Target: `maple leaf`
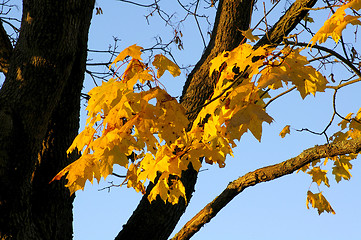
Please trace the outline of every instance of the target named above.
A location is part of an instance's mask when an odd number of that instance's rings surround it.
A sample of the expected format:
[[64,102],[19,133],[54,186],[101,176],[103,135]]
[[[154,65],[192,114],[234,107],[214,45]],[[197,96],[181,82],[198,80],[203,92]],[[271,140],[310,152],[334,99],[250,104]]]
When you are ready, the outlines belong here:
[[152,154],[148,153],[147,153],[140,163],[140,168],[141,170],[138,175],[138,179],[140,180],[144,180],[148,179],[152,182],[154,183],[156,178],[158,169],[157,170],[156,163]]
[[170,60],[163,55],[161,54],[157,54],[159,55],[155,55],[154,60],[152,64],[157,68],[157,78],[159,78],[164,74],[165,70],[168,70],[173,76],[174,77],[179,76],[181,72],[178,66]]
[[209,76],[211,76],[214,71],[219,71],[222,65],[229,57],[229,51],[223,51],[222,53],[218,55],[210,61],[211,66],[210,67]]
[[320,186],[321,182],[325,182],[323,183],[328,187],[330,187],[328,179],[326,175],[327,171],[328,170],[322,170],[318,167],[314,167],[314,168],[308,171],[307,173],[312,176],[312,181],[315,182]]
[[69,189],[71,195],[76,191],[82,189],[83,191],[86,181],[89,180],[92,184],[94,176],[99,182],[101,175],[99,169],[98,162],[94,160],[91,155],[84,155],[76,161],[72,163],[59,172],[52,180],[52,181],[56,180],[60,180],[62,176],[66,175],[67,183],[65,186]]
[[228,125],[232,128],[240,128],[244,126],[251,131],[255,138],[259,141],[261,141],[262,129],[262,122],[266,122],[270,124],[273,120],[273,118],[268,115],[261,106],[254,104],[250,104],[248,105],[243,107],[238,111],[234,115],[230,120]]
[[314,95],[318,92],[324,92],[326,85],[328,82],[324,76],[311,66],[304,66],[309,64],[306,57],[300,55],[301,48],[293,49],[291,52],[291,49],[287,47],[281,51],[285,56],[281,62],[276,61],[261,71],[262,76],[258,82],[258,87],[261,88],[268,86],[272,89],[276,89],[282,86],[281,80],[287,83],[290,82],[296,86],[300,94],[303,99],[310,93]]
[[280,138],[284,138],[286,134],[290,134],[290,125],[286,125],[282,130],[279,135],[282,137]]
[[96,131],[94,128],[90,127],[86,127],[82,132],[77,135],[72,144],[67,151],[68,155],[69,154],[74,151],[75,148],[79,149],[78,150],[78,151],[82,151],[84,147],[90,143],[93,139],[94,135]]
[[180,197],[183,197],[186,201],[185,190],[185,189],[183,185],[180,180],[173,180],[169,181],[171,184],[171,186],[168,185],[169,173],[163,173],[160,177],[157,183],[152,189],[149,195],[148,196],[148,200],[151,202],[156,199],[157,196],[161,196],[160,197],[166,204],[166,200],[172,204],[177,204],[179,200]]
[[350,169],[352,169],[352,165],[350,162],[353,158],[354,160],[353,156],[340,156],[336,158],[334,162],[334,167],[331,169],[333,170],[332,173],[335,177],[335,179],[337,183],[341,181],[342,179],[349,180],[352,176],[350,172]]
[[191,162],[194,169],[194,170],[199,171],[202,165],[201,161],[199,159],[203,156],[203,152],[202,149],[195,147],[195,148],[188,151],[185,157],[189,159],[190,159]]
[[110,148],[105,148],[104,152],[99,156],[99,170],[101,174],[104,179],[109,175],[113,173],[113,164],[117,164],[121,166],[126,166],[128,163],[128,159],[124,153],[125,152],[120,151],[120,150],[119,146],[114,146],[113,148],[109,149]]
[[325,211],[329,213],[335,214],[335,211],[334,211],[329,203],[323,195],[322,192],[315,194],[314,194],[310,191],[308,191],[307,194],[307,198],[306,203],[307,209],[309,209],[309,205],[310,203],[313,208],[317,208],[318,212],[319,215]]
[[115,66],[117,62],[122,61],[128,56],[132,57],[133,59],[142,60],[141,57],[142,52],[141,51],[143,48],[134,44],[125,49],[121,52],[119,54],[111,64],[110,63],[109,69],[111,69],[111,67],[114,63]]

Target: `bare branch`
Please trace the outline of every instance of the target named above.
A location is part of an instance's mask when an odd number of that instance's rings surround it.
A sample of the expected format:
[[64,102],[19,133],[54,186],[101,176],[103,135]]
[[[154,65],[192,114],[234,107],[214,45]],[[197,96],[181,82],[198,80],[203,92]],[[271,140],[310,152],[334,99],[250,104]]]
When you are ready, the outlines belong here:
[[230,183],[227,187],[221,194],[208,204],[186,224],[184,226],[171,240],[183,240],[190,239],[204,224],[209,222],[213,217],[235,197],[245,189],[262,182],[270,181],[289,174],[314,161],[322,158],[355,153],[359,153],[361,150],[361,137],[353,140],[349,140],[313,147],[303,151],[300,155],[280,163],[258,169],[252,172],[250,172]]
[[[330,49],[323,46],[315,45],[313,45],[312,48],[318,49],[333,55],[344,63],[360,78],[361,78],[361,72],[348,60],[344,57],[342,56],[338,53]],[[296,42],[286,41],[287,44],[299,46],[305,46],[305,47],[309,46],[309,44],[300,42]]]
[[153,2],[155,3],[149,4],[143,4],[137,3],[133,1],[123,0],[118,0],[118,1],[127,3],[142,7],[155,7],[153,8],[157,7],[157,3],[158,1]]
[[296,86],[293,86],[293,87],[285,91],[274,97],[268,101],[264,108],[267,108],[269,104],[278,98],[290,92],[295,89],[296,89]]

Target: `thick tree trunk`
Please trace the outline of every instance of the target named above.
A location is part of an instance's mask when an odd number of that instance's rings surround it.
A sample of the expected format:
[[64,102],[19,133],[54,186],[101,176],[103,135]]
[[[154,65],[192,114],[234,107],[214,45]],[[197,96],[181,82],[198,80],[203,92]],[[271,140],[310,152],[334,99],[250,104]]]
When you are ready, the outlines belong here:
[[[220,0],[211,39],[202,57],[188,77],[182,96],[181,102],[188,112],[200,106],[209,98],[213,91],[213,88],[216,82],[216,76],[209,77],[209,62],[218,54],[226,50],[231,50],[239,45],[243,38],[242,33],[238,30],[245,30],[249,28],[250,21],[253,5],[253,1],[247,0]],[[168,238],[172,232],[186,208],[185,202],[183,201],[176,205],[166,204],[159,198],[150,205],[147,196],[152,186],[149,186],[146,194],[143,198],[135,211],[116,238],[117,240],[124,239],[135,239],[139,240],[146,239],[155,239],[159,240]],[[198,173],[191,168],[184,172],[181,179],[186,189],[186,194],[188,201],[191,199]],[[198,112],[198,110],[189,116],[189,120],[194,120]]]
[[66,156],[65,151],[77,133],[79,119],[80,93],[84,76],[88,35],[88,31],[94,4],[94,0],[61,1],[37,0],[23,2],[23,15],[20,36],[9,63],[9,68],[5,82],[0,92],[0,225],[0,239],[72,239],[72,198],[61,182],[48,185],[52,177],[73,159]]

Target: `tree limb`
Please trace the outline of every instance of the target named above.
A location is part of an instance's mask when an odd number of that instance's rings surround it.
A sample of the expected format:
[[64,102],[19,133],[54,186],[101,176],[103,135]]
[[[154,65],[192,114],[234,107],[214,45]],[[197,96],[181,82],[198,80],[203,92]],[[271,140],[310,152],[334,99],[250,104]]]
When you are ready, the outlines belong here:
[[13,48],[9,38],[3,26],[3,22],[1,19],[0,24],[0,71],[4,73],[5,74],[8,72],[9,62],[10,57],[12,53]]
[[296,26],[306,15],[308,13],[309,9],[313,7],[318,0],[296,0],[290,7],[286,12],[270,30],[256,43],[255,48],[269,44],[277,44],[281,43],[284,39]]
[[290,174],[313,161],[327,157],[330,157],[354,153],[359,153],[361,150],[361,138],[358,139],[341,141],[335,143],[316,146],[303,151],[302,153],[295,157],[280,163],[255,170],[246,174],[230,183],[224,191],[211,202],[208,204],[188,222],[183,227],[171,240],[181,240],[190,239],[204,224],[209,222],[213,217],[235,197],[245,189],[262,182],[266,182]]

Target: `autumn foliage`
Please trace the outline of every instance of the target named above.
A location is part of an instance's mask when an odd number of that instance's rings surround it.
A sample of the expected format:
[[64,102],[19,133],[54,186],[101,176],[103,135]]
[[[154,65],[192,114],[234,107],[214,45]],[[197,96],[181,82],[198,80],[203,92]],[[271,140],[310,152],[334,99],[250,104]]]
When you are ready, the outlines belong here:
[[[84,188],[86,181],[100,180],[112,174],[114,164],[124,167],[127,172],[124,184],[144,194],[147,183],[151,182],[156,184],[147,198],[152,202],[158,195],[165,202],[176,204],[180,197],[186,198],[184,186],[180,179],[182,172],[191,164],[197,172],[203,164],[216,164],[224,168],[227,155],[232,156],[232,150],[245,132],[250,132],[257,140],[261,142],[263,122],[270,124],[274,119],[267,113],[267,99],[274,90],[296,88],[302,99],[323,91],[330,85],[325,77],[316,69],[310,65],[306,57],[302,53],[317,43],[323,43],[330,35],[337,44],[343,30],[348,24],[361,25],[360,16],[347,15],[344,11],[350,8],[357,11],[361,8],[361,0],[352,0],[339,7],[310,41],[310,46],[306,49],[285,44],[282,48],[269,45],[256,48],[249,43],[243,43],[233,50],[224,52],[212,60],[210,66],[210,73],[217,73],[218,79],[212,97],[205,102],[195,120],[190,123],[187,118],[188,113],[177,100],[166,92],[159,80],[166,70],[175,77],[181,73],[179,67],[163,55],[155,55],[151,63],[145,63],[141,58],[142,48],[134,44],[122,51],[111,65],[125,68],[122,74],[118,72],[108,81],[90,91],[90,99],[87,106],[88,116],[85,128],[76,138],[68,151],[69,153],[76,149],[82,152],[82,157],[62,170],[54,179],[58,180],[64,175],[68,181],[67,186],[71,193]],[[349,160],[355,159],[357,155],[348,155],[329,158],[304,166],[301,170],[307,173],[318,186],[323,184],[329,187],[328,172],[321,168],[322,164],[333,163],[332,174],[338,182],[343,179],[350,180],[352,166]],[[335,133],[329,140],[334,142],[349,139],[355,139],[361,136],[361,109],[355,114],[351,113],[339,123],[341,130]],[[321,192],[315,194],[308,190],[307,197],[307,207],[311,206],[318,209],[319,214],[324,211],[335,213],[331,206]],[[257,40],[251,30],[243,32],[250,41]],[[288,124],[279,135],[283,138],[291,132]]]

